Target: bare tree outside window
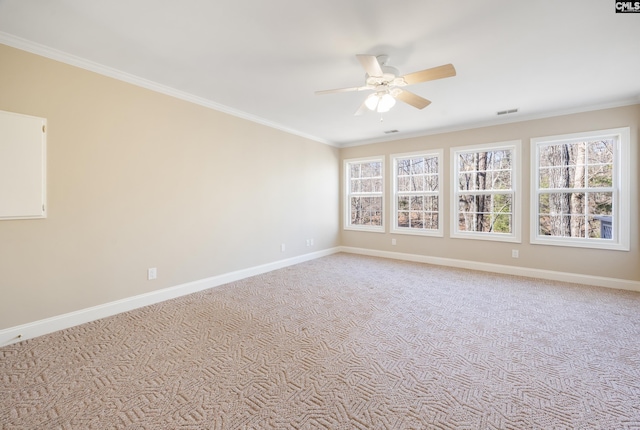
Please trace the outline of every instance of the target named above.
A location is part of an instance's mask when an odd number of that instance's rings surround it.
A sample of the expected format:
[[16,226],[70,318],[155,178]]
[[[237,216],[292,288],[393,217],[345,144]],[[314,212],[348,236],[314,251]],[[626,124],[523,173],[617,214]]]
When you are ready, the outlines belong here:
[[398,156],[394,158],[395,182],[395,208],[396,216],[394,229],[399,232],[426,233],[430,231],[439,231],[440,223],[440,172],[440,153],[405,156]]
[[611,138],[589,141],[540,145],[538,160],[538,211],[539,215],[538,226],[540,235],[561,237],[611,239],[611,230],[603,227],[603,225],[611,225],[613,212],[614,158],[615,140]]
[[346,163],[348,190],[347,188],[348,196],[349,213],[348,226],[377,227],[381,227],[383,223],[383,164],[381,160],[373,160],[369,161],[355,161]]
[[511,234],[513,230],[513,205],[514,193],[512,185],[513,169],[513,149],[508,148],[491,150],[473,151],[459,151],[456,156],[457,188],[457,197],[458,231],[503,234]]

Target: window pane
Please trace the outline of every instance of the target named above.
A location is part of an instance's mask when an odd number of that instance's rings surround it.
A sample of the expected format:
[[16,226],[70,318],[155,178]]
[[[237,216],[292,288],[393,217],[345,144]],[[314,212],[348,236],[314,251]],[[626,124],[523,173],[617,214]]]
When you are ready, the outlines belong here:
[[607,215],[611,216],[613,207],[613,194],[609,192],[605,192],[601,193],[589,193],[589,214],[596,215]]
[[458,229],[461,231],[475,231],[475,218],[474,214],[470,213],[460,213],[458,221]]
[[425,188],[424,181],[424,176],[420,175],[421,176],[413,176],[411,179],[410,191],[424,191],[424,186]]
[[612,221],[612,216],[595,216],[593,217],[589,217],[589,223],[588,228],[589,238],[593,238],[606,239],[613,240]]
[[410,212],[410,227],[413,228],[423,228],[424,222],[424,213],[420,211],[421,212]]
[[354,193],[361,192],[362,188],[361,180],[357,179],[352,179],[351,181],[351,185],[350,189],[352,193]]
[[408,175],[410,172],[410,164],[411,166],[410,160],[406,159],[398,159],[397,162],[397,175]]
[[414,174],[420,174],[424,173],[425,169],[424,160],[423,158],[416,158],[411,160],[411,173]]
[[552,228],[551,230],[552,221],[551,217],[547,215],[540,215],[539,217],[538,234],[540,235],[547,236],[551,236],[552,234]]
[[431,157],[426,159],[425,172],[426,173],[433,174],[437,174],[438,172],[438,158],[436,157]]
[[586,237],[586,216],[570,216],[570,237]]
[[405,192],[410,190],[410,177],[398,177],[397,180],[398,191],[401,192]]
[[408,210],[409,208],[409,204],[410,198],[407,196],[402,196],[398,197],[398,210]]
[[407,211],[401,211],[399,212],[398,213],[398,219],[397,217],[398,223],[398,227],[409,227],[409,212]]
[[436,213],[427,213],[429,214],[425,214],[425,228],[428,229],[438,229],[438,214]]
[[[482,171],[483,172],[478,172],[476,175],[475,181],[475,185],[474,189],[479,190],[486,190],[491,189],[491,173],[489,173]],[[489,175],[488,177],[486,176]]]
[[610,139],[588,142],[588,164],[612,164],[614,159],[614,145],[615,139],[611,138]]
[[436,212],[439,210],[438,203],[438,196],[425,196],[424,199],[424,207],[426,211],[429,211]]
[[496,233],[511,233],[511,222],[512,216],[509,214],[498,214],[494,216],[493,221],[492,231]]
[[412,196],[411,199],[411,205],[410,209],[413,211],[422,211],[423,209],[423,197],[421,196]]
[[460,153],[458,159],[458,164],[460,173],[461,172],[471,171],[475,170],[475,164],[476,166],[475,157],[475,153]]
[[475,196],[473,195],[460,195],[459,198],[459,212],[475,212],[476,203]]
[[356,197],[351,197],[350,202],[351,210],[350,208],[351,218],[351,224],[358,225],[362,223],[363,209],[360,200],[362,198]]
[[463,173],[459,175],[459,190],[475,190],[475,173]]
[[376,193],[382,192],[382,180],[381,178],[377,178],[372,180],[372,186],[373,192],[378,192]]
[[500,190],[504,190],[511,189],[511,171],[496,171],[492,173],[491,181],[491,185],[489,189]]
[[491,156],[490,164],[488,168],[495,170],[510,169],[512,168],[511,154],[512,150],[501,150],[497,151],[492,151]]
[[588,171],[588,187],[613,187],[613,166],[609,164],[601,165],[589,166]]
[[495,194],[491,200],[491,211],[499,213],[512,213],[512,196],[507,194]]
[[438,181],[438,176],[436,175],[429,175],[425,177],[425,190],[428,191],[438,191],[439,184]]
[[360,170],[361,164],[359,163],[351,163],[350,166],[350,177],[353,178],[359,178],[360,176]]
[[381,163],[379,162],[370,162],[368,163],[362,163],[362,177],[372,177],[381,176]]

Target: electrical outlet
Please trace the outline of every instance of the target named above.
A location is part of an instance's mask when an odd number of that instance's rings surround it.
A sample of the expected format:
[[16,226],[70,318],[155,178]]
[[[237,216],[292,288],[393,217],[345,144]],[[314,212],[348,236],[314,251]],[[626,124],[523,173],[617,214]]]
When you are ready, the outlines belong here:
[[157,278],[157,268],[149,268],[148,271],[148,280],[153,280]]
[[397,243],[395,238],[392,238],[391,243],[394,247]]
[[286,247],[284,243],[282,244],[281,245],[281,252],[285,252]]
[[309,247],[310,245],[310,239],[307,239],[306,242],[306,246]]
[[516,249],[512,250],[512,258],[519,258],[519,250],[514,250]]
[[314,244],[314,239],[312,239],[314,238],[310,239],[310,245],[313,246]]

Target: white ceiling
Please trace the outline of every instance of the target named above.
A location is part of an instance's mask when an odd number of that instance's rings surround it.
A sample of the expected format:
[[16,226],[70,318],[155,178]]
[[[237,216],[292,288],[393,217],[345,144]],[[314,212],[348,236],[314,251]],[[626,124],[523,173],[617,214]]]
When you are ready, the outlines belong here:
[[[111,0],[107,2],[80,0],[0,0],[0,42],[133,82],[326,143],[342,146],[371,142],[640,102],[640,14],[615,14],[615,0],[464,0],[453,2],[430,0],[324,0],[320,1],[288,0]],[[390,55],[389,63],[405,74],[448,63],[455,65],[458,76],[412,85],[409,89],[433,102],[421,111],[400,102],[382,117],[372,111],[358,117],[353,115],[367,93],[355,92],[317,96],[314,91],[363,85],[365,76],[355,54]],[[518,107],[519,113],[498,117],[495,112]],[[394,128],[400,132],[389,136],[383,133]]]

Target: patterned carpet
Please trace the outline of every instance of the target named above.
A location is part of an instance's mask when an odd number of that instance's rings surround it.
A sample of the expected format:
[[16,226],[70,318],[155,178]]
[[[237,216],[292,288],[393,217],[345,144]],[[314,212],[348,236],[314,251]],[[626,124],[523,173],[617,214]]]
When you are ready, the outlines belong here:
[[640,294],[636,293],[535,280],[345,254],[337,254],[12,345],[0,349],[0,428],[11,429],[640,429]]

